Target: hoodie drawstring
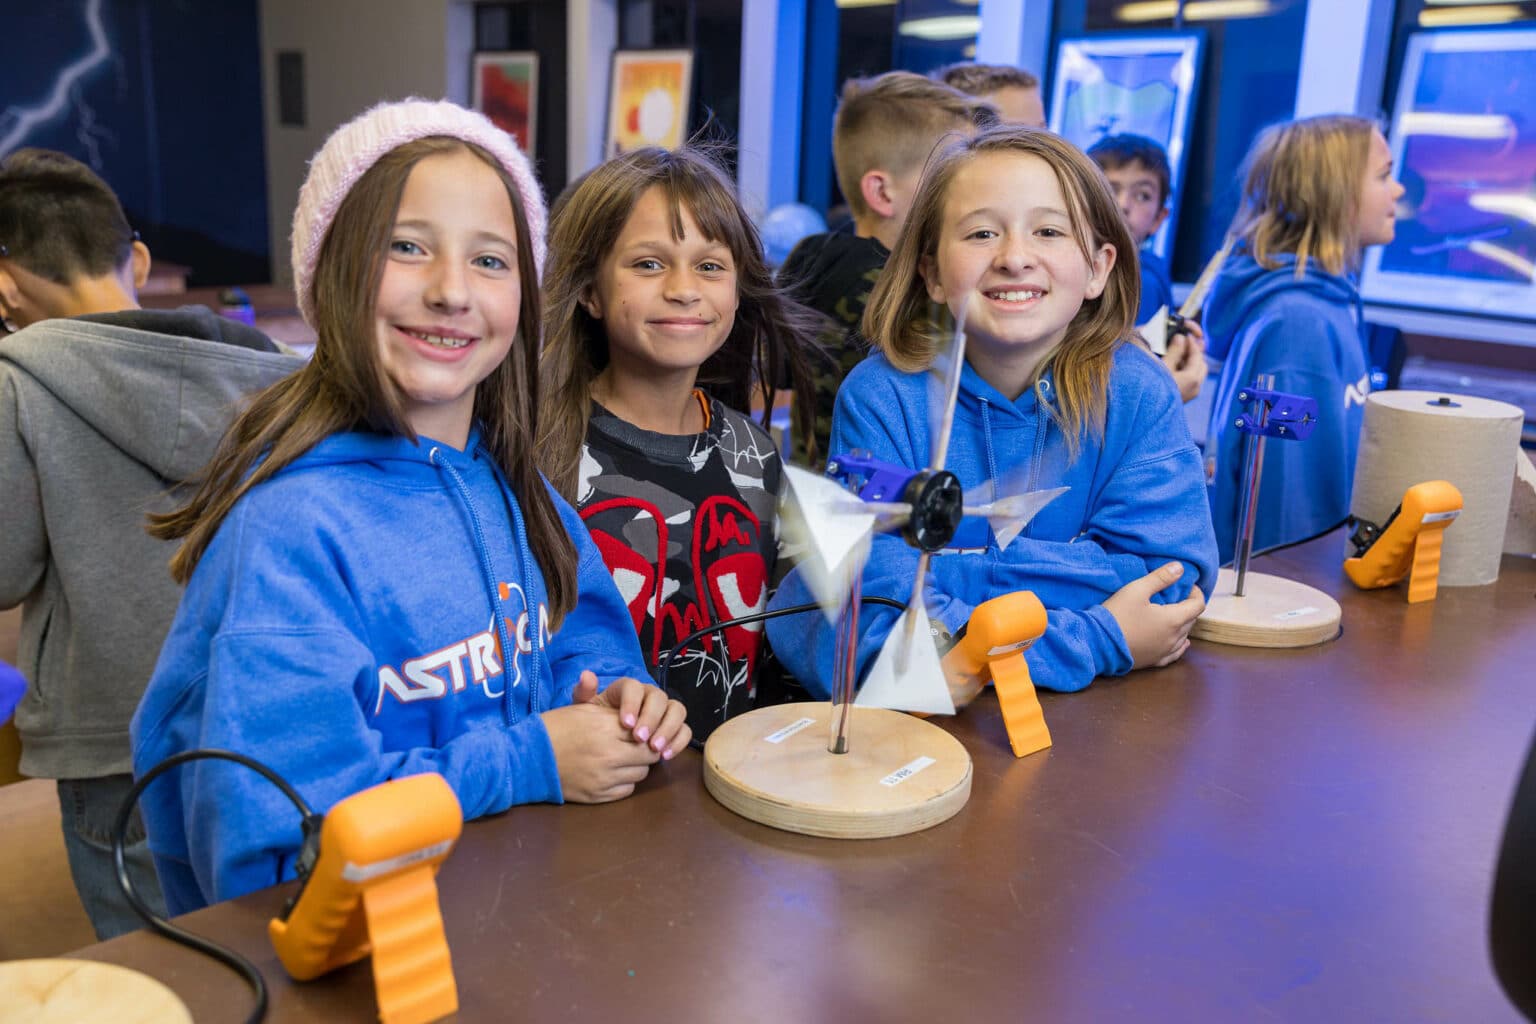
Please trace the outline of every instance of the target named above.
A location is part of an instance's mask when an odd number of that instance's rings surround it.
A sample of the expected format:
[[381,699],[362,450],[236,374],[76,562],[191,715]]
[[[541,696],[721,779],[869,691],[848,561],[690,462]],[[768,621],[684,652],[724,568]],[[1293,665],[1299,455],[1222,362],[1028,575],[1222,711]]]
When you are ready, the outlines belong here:
[[1035,388],[1037,401],[1035,413],[1036,421],[1036,432],[1030,472],[1026,489],[1030,491],[1036,490],[1039,485],[1039,472],[1044,456],[1049,428],[1053,418],[1052,387],[1049,378],[1043,377],[1036,382]]
[[525,525],[519,502],[514,499],[507,501],[519,550],[527,553],[528,557],[521,560],[525,604],[530,623],[529,629],[531,653],[530,676],[530,708],[535,714],[543,710],[541,661],[543,633],[543,616],[533,605],[533,595],[531,566],[535,564],[527,538]]
[[990,401],[985,397],[978,396],[980,401],[984,448],[987,463],[988,479],[991,483],[993,501],[996,497],[998,472],[995,454],[990,413]]
[[[429,462],[446,473],[455,486],[468,513],[483,579],[491,605],[502,656],[503,690],[502,711],[505,725],[511,726],[518,718],[511,694],[513,673],[512,668],[517,652],[508,635],[495,571],[491,563],[481,519],[466,482],[456,468],[440,458],[440,449],[434,445],[428,453]],[[539,629],[532,603],[532,593],[527,586],[525,565],[524,604],[530,619],[530,634],[536,634]],[[530,710],[536,714],[539,709],[533,698],[536,674],[530,682]],[[539,643],[535,637],[533,666],[537,672]],[[521,542],[521,522],[515,522]]]

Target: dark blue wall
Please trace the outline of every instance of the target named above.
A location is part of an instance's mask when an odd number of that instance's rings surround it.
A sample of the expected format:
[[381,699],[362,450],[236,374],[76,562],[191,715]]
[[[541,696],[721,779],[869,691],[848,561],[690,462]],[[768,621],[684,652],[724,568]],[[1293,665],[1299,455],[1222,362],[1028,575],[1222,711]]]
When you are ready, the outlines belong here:
[[[193,285],[259,282],[268,278],[268,248],[257,0],[5,0],[0,7],[6,45],[0,59],[0,155],[26,145],[62,150],[91,165],[118,192],[130,220],[158,259],[191,266]],[[72,64],[84,63],[51,117],[42,114]]]

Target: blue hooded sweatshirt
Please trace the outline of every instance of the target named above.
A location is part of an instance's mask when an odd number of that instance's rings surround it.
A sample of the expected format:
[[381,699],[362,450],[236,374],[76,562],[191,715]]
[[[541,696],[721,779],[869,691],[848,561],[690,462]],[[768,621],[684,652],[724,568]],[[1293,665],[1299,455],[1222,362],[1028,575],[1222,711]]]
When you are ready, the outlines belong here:
[[1260,373],[1275,374],[1274,390],[1313,397],[1318,403],[1318,421],[1310,437],[1301,441],[1270,439],[1266,443],[1254,540],[1254,552],[1307,539],[1336,527],[1347,517],[1365,400],[1372,386],[1361,329],[1361,298],[1350,279],[1324,271],[1315,260],[1309,260],[1303,277],[1296,277],[1294,256],[1282,254],[1278,268],[1264,269],[1246,252],[1237,252],[1225,265],[1213,290],[1205,318],[1210,351],[1224,362],[1213,402],[1206,447],[1211,507],[1222,563],[1234,558],[1245,436],[1232,425],[1243,410],[1235,396]]
[[[332,435],[243,497],[225,519],[194,571],[132,726],[134,770],[138,777],[172,754],[198,748],[221,748],[248,754],[282,775],[321,813],[346,796],[390,779],[436,770],[452,785],[467,821],[521,803],[563,800],[555,758],[540,712],[569,703],[581,670],[592,669],[604,686],[621,676],[649,679],[627,609],[577,513],[556,495],[554,501],[578,556],[578,602],[553,635],[548,634],[546,585],[526,539],[522,510],[475,430],[464,452],[435,442],[358,432]],[[226,762],[197,760],[147,788],[141,802],[155,863],[171,912],[181,913],[291,879],[300,842],[299,814],[278,789],[254,771]],[[528,609],[536,609],[541,628],[530,630]],[[500,653],[515,646],[510,674]]]
[[[1185,564],[1184,576],[1154,599],[1161,604],[1185,599],[1197,583],[1207,595],[1215,581],[1215,554],[1197,450],[1191,441],[1173,379],[1151,356],[1132,345],[1120,345],[1113,357],[1104,439],[1100,442],[1085,430],[1077,459],[1070,460],[1064,435],[1050,413],[1055,384],[1049,372],[1014,402],[964,366],[946,466],[967,491],[994,480],[999,493],[1069,486],[1004,550],[983,520],[965,520],[950,549],[935,555],[925,593],[929,615],[953,633],[966,624],[976,604],[1018,590],[1032,590],[1048,609],[1048,631],[1025,654],[1035,684],[1056,691],[1079,691],[1099,675],[1122,675],[1134,666],[1123,633],[1102,602],[1123,586],[1174,559]],[[931,444],[928,375],[901,373],[878,352],[852,371],[838,395],[831,452],[865,449],[878,459],[911,468],[927,466]],[[827,696],[832,680],[834,632],[820,611],[768,621],[769,638],[779,659],[816,695]],[[877,535],[862,579],[863,593],[906,601],[910,598],[919,553],[898,536]],[[860,613],[859,673],[867,671],[899,613],[895,608],[865,604]],[[785,607],[813,600],[797,570],[780,585],[770,607]]]

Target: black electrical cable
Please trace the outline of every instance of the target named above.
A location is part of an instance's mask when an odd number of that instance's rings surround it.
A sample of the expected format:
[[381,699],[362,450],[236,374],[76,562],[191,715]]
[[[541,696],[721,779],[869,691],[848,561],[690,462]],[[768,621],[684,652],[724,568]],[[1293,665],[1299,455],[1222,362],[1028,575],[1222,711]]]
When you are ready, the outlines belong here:
[[131,907],[155,931],[175,941],[220,961],[242,976],[254,991],[255,1005],[245,1024],[257,1024],[265,1018],[268,998],[264,979],[252,963],[234,951],[175,926],[154,912],[136,891],[127,870],[125,851],[127,828],[138,799],[148,785],[165,772],[186,762],[203,759],[227,760],[255,770],[277,786],[297,807],[303,819],[304,833],[308,836],[317,828],[320,819],[292,786],[268,767],[244,755],[225,750],[205,749],[184,752],[165,759],[137,780],[126,796],[114,824],[112,838],[114,863],[118,882]]
[[[658,663],[656,683],[661,690],[671,695],[666,682],[668,671],[673,660],[690,644],[701,637],[728,628],[763,621],[780,616],[821,610],[821,606],[815,602],[763,611],[709,624],[686,635],[676,643]],[[908,602],[877,596],[862,596],[860,605],[873,604],[905,609]],[[697,749],[702,749],[703,741],[694,739],[689,745]]]

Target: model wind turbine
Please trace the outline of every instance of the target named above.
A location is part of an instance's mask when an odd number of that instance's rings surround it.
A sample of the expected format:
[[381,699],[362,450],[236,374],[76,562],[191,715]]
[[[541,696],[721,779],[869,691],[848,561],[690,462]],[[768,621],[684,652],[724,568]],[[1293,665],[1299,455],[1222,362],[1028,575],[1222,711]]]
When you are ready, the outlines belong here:
[[[859,451],[832,457],[824,478],[790,466],[780,525],[785,544],[799,550],[798,568],[836,635],[831,702],[784,704],[738,716],[715,730],[705,747],[705,783],[716,800],[745,817],[786,830],[831,837],[866,838],[903,834],[929,827],[955,815],[970,796],[971,764],[967,751],[942,728],[902,713],[953,714],[955,707],[932,635],[923,595],[931,555],[949,545],[965,516],[985,517],[1004,548],[1062,488],[990,500],[992,483],[965,495],[956,476],[944,469],[964,361],[964,313],[962,309],[948,350],[930,368],[931,409],[940,410],[927,469],[914,470],[880,462]],[[894,605],[890,599],[862,597],[861,578],[876,532],[897,533],[920,552],[911,594],[860,688],[857,678],[859,608],[865,600]],[[1012,645],[1021,650],[1033,636]]]
[[[1255,526],[1261,510],[1260,493],[1265,448],[1268,438],[1294,443],[1306,440],[1317,423],[1318,405],[1312,397],[1274,391],[1275,375],[1263,372],[1237,394],[1238,402],[1250,407],[1234,421],[1233,428],[1246,435],[1234,567],[1221,569],[1206,608],[1189,632],[1192,638],[1239,646],[1281,648],[1312,646],[1339,636],[1341,608],[1330,595],[1300,582],[1283,577],[1249,571]],[[1288,493],[1269,499],[1276,503],[1300,499]]]

